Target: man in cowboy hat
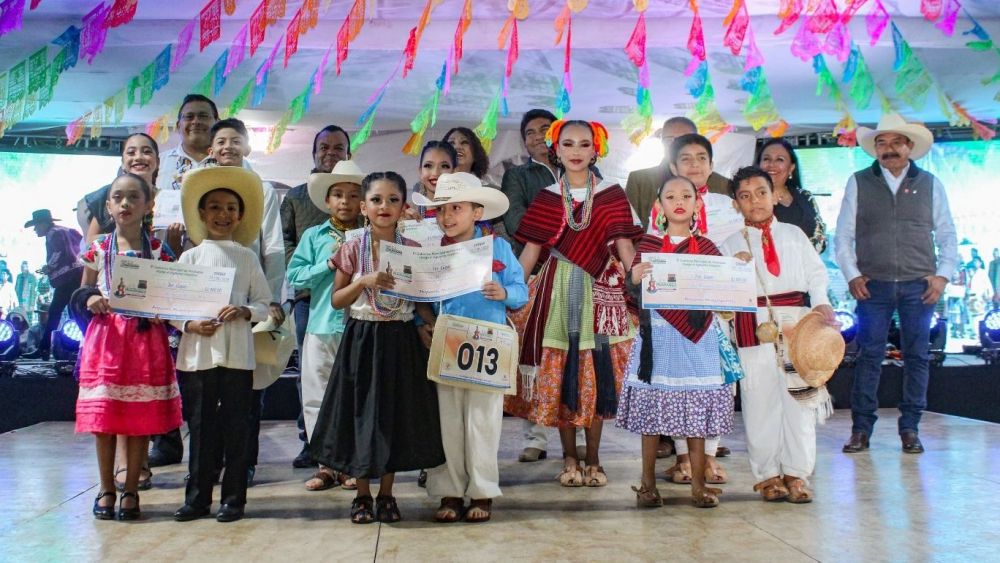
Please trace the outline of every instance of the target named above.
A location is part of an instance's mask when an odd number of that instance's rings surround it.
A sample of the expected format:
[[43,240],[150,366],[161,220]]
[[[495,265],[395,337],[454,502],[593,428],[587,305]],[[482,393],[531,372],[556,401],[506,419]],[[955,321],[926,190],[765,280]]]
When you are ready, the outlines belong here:
[[943,186],[937,178],[914,163],[928,152],[933,142],[933,134],[923,125],[907,122],[896,113],[883,116],[876,129],[858,127],[857,138],[865,152],[876,159],[871,166],[854,173],[847,182],[835,237],[836,260],[849,284],[851,295],[858,300],[859,348],[851,396],[853,426],[851,438],[842,448],[846,454],[868,449],[878,406],[877,393],[889,326],[894,313],[898,311],[904,362],[904,380],[898,427],[904,453],[922,453],[923,447],[918,436],[918,424],[925,405],[928,380],[929,326],[934,308],[958,263],[957,237]]
[[80,251],[81,234],[73,229],[56,225],[49,209],[41,209],[33,212],[31,219],[24,224],[24,228],[33,227],[37,237],[44,237],[46,241],[47,264],[41,269],[41,273],[47,275],[54,291],[45,328],[38,350],[32,356],[48,360],[51,342],[51,334],[59,325],[62,313],[75,290],[80,287],[83,267],[77,257]]

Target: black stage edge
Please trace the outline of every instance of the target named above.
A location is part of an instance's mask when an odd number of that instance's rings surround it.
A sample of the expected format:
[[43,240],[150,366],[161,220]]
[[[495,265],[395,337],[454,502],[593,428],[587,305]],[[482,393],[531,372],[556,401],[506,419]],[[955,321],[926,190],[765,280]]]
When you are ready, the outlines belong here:
[[[1000,423],[1000,367],[984,365],[956,365],[931,368],[927,410],[935,412]],[[72,377],[51,378],[0,378],[0,432],[5,432],[47,421],[73,421],[77,386]],[[298,417],[299,399],[294,377],[284,376],[266,390],[263,417],[268,420],[293,420]],[[903,369],[897,366],[885,365],[883,369],[879,392],[879,403],[882,408],[895,408],[901,395]],[[850,409],[850,389],[854,369],[841,368],[827,385],[837,409]]]

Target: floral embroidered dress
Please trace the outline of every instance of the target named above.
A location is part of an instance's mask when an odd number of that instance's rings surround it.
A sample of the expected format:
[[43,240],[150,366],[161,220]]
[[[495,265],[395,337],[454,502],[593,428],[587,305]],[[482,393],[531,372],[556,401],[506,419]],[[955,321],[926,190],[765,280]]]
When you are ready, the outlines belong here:
[[[150,324],[137,318],[112,313],[94,316],[88,327],[81,347],[79,393],[76,408],[76,431],[139,436],[161,434],[179,427],[182,421],[179,389],[176,380],[174,362],[170,353],[165,324]],[[164,247],[158,239],[143,235],[144,252],[117,251],[116,234],[112,233],[98,237],[81,257],[85,266],[98,272],[98,288],[105,297],[110,297],[112,291],[125,291],[123,280],[114,277],[114,256],[150,257],[155,260],[172,261],[173,257],[168,247]]]
[[538,194],[524,216],[515,237],[521,243],[533,242],[541,246],[543,267],[529,285],[529,303],[511,316],[522,338],[521,371],[528,376],[519,378],[518,394],[506,398],[505,411],[547,426],[590,426],[594,417],[613,418],[617,411],[617,399],[634,335],[633,321],[626,305],[624,269],[610,251],[618,238],[638,238],[641,232],[622,187],[612,182],[602,182],[593,188],[590,220],[579,230],[570,227],[566,218],[567,206],[572,205],[572,218],[575,226],[585,223],[585,190],[571,190],[572,204],[568,203],[559,184],[550,186]]

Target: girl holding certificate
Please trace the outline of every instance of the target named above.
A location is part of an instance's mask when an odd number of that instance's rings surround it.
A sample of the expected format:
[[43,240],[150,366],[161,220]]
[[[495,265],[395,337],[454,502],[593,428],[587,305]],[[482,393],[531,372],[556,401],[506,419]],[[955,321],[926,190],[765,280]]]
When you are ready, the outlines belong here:
[[[619,390],[634,336],[633,321],[625,303],[625,264],[631,265],[634,254],[633,239],[642,234],[622,187],[612,182],[600,181],[590,169],[599,156],[606,156],[608,143],[606,128],[597,122],[555,121],[545,134],[555,163],[562,172],[560,181],[539,192],[528,209],[515,236],[525,246],[519,260],[526,277],[540,260],[544,265],[530,284],[530,302],[514,319],[523,338],[520,362],[522,375],[517,396],[507,398],[505,410],[536,423],[559,427],[565,465],[558,478],[563,487],[605,486],[608,479],[599,462],[599,446],[604,419],[616,416]],[[584,427],[587,436],[586,469],[580,466],[575,442],[575,427]]]
[[[447,463],[428,472],[427,489],[429,496],[442,499],[434,520],[444,523],[455,522],[463,518],[467,523],[487,522],[491,517],[493,497],[501,496],[497,462],[503,413],[503,394],[439,384],[437,389],[442,441]],[[436,196],[433,201],[415,193],[414,200],[419,204],[437,209],[437,220],[445,234],[442,240],[442,246],[490,236],[477,222],[496,218],[507,210],[509,203],[506,196],[498,190],[482,186],[479,179],[470,173],[443,174],[438,180]],[[522,270],[508,242],[494,235],[493,244],[493,273],[491,279],[483,284],[482,290],[443,301],[437,309],[438,313],[479,320],[502,325],[506,324],[506,310],[520,308],[527,302],[527,289]],[[468,511],[464,510],[464,497],[471,499]],[[478,329],[472,339],[479,339]]]
[[[144,228],[143,219],[151,211],[153,202],[152,189],[144,178],[129,172],[117,178],[110,186],[106,207],[116,225],[111,234],[99,236],[81,258],[86,267],[82,287],[74,296],[74,301],[85,300],[87,309],[94,315],[87,327],[79,358],[80,373],[79,394],[76,409],[76,431],[95,433],[100,477],[100,488],[92,510],[97,519],[135,520],[140,517],[138,492],[140,472],[150,435],[160,434],[181,426],[180,397],[165,327],[160,321],[123,316],[112,312],[107,297],[112,290],[114,256],[123,255],[171,262],[173,254]],[[126,442],[127,472],[117,516],[114,511],[115,491],[113,468],[117,435]]]
[[[396,229],[406,201],[406,181],[395,172],[376,172],[363,178],[361,211],[366,218],[367,225],[361,237],[342,243],[331,260],[336,269],[332,299],[333,308],[349,308],[349,316],[310,441],[311,454],[321,465],[357,478],[357,493],[351,507],[351,521],[357,524],[398,522],[402,518],[392,491],[395,473],[440,465],[445,461],[441,443],[437,396],[433,383],[427,380],[427,351],[421,343],[413,319],[415,307],[413,302],[382,294],[394,287],[393,274],[378,269],[381,240],[414,247],[418,244],[401,236]],[[421,305],[417,310],[425,321],[434,322],[428,306]],[[373,500],[370,484],[372,479],[379,479],[378,497]]]
[[[617,426],[642,435],[642,480],[640,488],[633,487],[639,507],[661,507],[663,503],[656,486],[655,468],[656,454],[660,435],[672,435],[678,445],[685,439],[692,467],[691,482],[693,503],[699,507],[717,507],[720,489],[705,487],[707,460],[705,441],[732,431],[734,403],[731,385],[726,384],[720,359],[720,340],[728,337],[717,331],[712,312],[677,310],[644,310],[640,311],[640,330],[634,344],[622,393]],[[720,252],[710,240],[691,231],[697,212],[702,205],[693,182],[684,177],[676,176],[667,180],[658,197],[665,223],[663,238],[648,233],[640,240],[629,280],[629,288],[638,300],[642,285],[651,282],[652,264],[640,261],[642,253],[681,253],[719,256]]]

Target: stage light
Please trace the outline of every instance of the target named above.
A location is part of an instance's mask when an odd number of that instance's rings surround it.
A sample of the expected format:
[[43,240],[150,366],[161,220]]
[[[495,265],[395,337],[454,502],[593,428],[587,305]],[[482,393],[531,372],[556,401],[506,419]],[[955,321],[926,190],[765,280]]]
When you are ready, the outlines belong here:
[[5,346],[17,338],[17,332],[13,324],[6,320],[0,320],[0,347]]
[[835,313],[836,319],[841,325],[840,331],[846,343],[851,343],[856,337],[858,328],[856,318],[854,314],[845,310],[837,310]]
[[79,345],[83,338],[82,332],[74,320],[68,319],[62,324],[61,331],[62,335]]
[[52,357],[56,363],[56,371],[63,375],[68,375],[72,374],[78,355],[80,344],[83,338],[83,334],[81,330],[74,320],[70,319],[64,321],[59,330],[54,333],[52,337]]
[[979,323],[979,331],[981,347],[980,355],[985,360],[987,364],[993,364],[1000,361],[1000,309],[991,309]]
[[16,368],[15,361],[20,354],[20,349],[19,334],[14,324],[7,320],[0,320],[0,376],[12,376]]

